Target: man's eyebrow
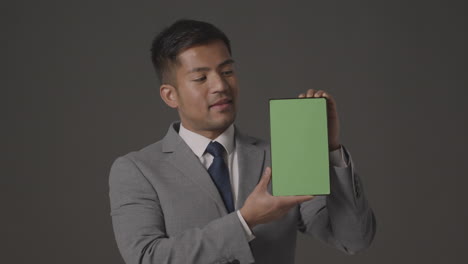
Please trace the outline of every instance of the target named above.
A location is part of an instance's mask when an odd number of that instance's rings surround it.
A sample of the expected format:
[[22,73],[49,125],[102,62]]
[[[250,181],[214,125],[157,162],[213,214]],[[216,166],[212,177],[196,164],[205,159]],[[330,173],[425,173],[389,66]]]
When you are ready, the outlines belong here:
[[188,73],[201,72],[205,71],[209,71],[211,69],[208,67],[196,67],[198,68],[194,68],[188,71]]
[[232,59],[228,59],[218,65],[218,68],[226,65],[233,64],[235,61]]
[[[201,72],[205,71],[209,71],[211,69],[208,67],[197,67],[192,69],[187,73]],[[235,61],[232,59],[228,59],[218,65],[217,68],[218,68],[222,67],[226,65],[233,64]]]

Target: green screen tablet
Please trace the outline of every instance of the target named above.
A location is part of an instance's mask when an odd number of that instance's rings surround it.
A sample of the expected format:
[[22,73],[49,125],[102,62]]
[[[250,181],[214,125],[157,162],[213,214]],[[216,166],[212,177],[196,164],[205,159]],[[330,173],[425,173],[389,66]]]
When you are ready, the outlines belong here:
[[270,115],[271,150],[272,166],[272,187],[273,195],[277,196],[300,195],[325,195],[330,194],[329,167],[329,159],[326,102],[326,98],[299,98],[295,99],[269,99]]

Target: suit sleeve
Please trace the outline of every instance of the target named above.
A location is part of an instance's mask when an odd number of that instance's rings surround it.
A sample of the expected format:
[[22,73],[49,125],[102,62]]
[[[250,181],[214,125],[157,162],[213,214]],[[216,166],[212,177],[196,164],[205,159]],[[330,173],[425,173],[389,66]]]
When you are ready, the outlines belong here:
[[235,212],[209,222],[205,227],[188,229],[174,236],[170,237],[166,234],[164,216],[155,190],[132,160],[123,156],[116,160],[112,166],[109,178],[111,213],[115,237],[121,254],[127,264],[186,263],[253,263],[254,260],[240,220]]
[[331,194],[327,196],[319,196],[310,201],[302,203],[299,207],[300,213],[299,230],[304,233],[311,235],[326,243],[339,249],[349,254],[354,254],[370,246],[376,231],[376,222],[374,214],[368,203],[363,190],[361,180],[354,170],[354,164],[348,151],[343,147],[348,160],[348,166],[344,167],[330,166],[330,176]]

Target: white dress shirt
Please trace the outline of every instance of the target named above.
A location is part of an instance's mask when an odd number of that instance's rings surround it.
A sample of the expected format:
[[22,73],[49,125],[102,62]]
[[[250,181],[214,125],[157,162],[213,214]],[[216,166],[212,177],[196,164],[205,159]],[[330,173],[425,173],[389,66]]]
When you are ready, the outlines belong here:
[[[243,227],[249,242],[255,238],[248,225],[240,213],[237,203],[239,184],[239,170],[238,157],[235,144],[235,132],[233,124],[220,135],[216,139],[212,140],[187,129],[181,124],[179,131],[180,136],[199,159],[203,166],[208,169],[212,163],[214,158],[213,156],[205,151],[208,145],[211,141],[215,141],[221,144],[226,149],[227,157],[225,155],[225,161],[227,160],[233,196],[234,205],[237,210],[236,212]],[[346,167],[348,162],[346,161],[341,148],[330,152],[330,162],[333,166],[342,167]]]

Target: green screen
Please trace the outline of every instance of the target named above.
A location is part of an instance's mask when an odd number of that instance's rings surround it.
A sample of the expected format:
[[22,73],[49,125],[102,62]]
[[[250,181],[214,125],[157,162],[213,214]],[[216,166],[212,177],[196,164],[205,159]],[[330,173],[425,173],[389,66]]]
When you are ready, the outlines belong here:
[[329,159],[326,102],[326,98],[303,98],[299,99],[270,99],[270,122],[271,144],[272,172],[272,183],[273,195],[277,196],[296,195],[324,195],[330,193],[329,174]]

